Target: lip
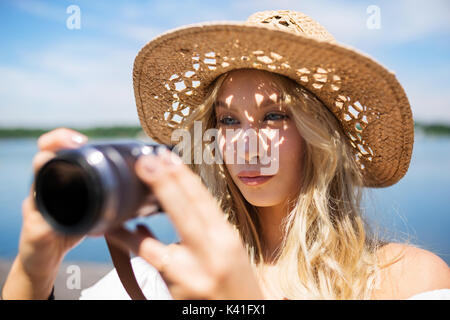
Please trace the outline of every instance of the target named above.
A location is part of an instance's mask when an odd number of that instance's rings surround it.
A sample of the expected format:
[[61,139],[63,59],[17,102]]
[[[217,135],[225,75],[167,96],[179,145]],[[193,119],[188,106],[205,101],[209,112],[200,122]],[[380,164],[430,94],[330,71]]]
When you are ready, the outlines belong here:
[[271,179],[274,175],[261,175],[260,172],[256,171],[243,171],[238,173],[238,178],[245,184],[251,186],[255,186],[260,185],[266,182]]

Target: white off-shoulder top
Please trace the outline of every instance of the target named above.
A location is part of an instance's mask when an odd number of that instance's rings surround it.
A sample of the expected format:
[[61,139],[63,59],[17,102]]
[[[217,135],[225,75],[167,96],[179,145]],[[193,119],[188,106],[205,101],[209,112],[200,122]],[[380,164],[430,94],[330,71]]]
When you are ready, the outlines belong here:
[[[173,299],[165,283],[159,273],[155,268],[140,257],[136,257],[130,260],[138,283],[147,299],[150,300],[171,300]],[[81,291],[80,300],[130,300],[129,296],[123,287],[121,282],[115,269],[113,269],[96,283],[92,286]],[[410,297],[406,300],[450,300],[450,289],[440,289],[431,291],[423,292]]]

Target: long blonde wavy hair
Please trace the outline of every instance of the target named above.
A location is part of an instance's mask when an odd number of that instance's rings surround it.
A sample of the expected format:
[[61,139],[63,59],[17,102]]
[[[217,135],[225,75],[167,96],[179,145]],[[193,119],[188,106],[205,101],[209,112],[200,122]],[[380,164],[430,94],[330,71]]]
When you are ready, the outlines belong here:
[[[353,150],[334,115],[311,93],[290,79],[281,75],[271,73],[274,86],[280,90],[281,100],[292,112],[294,122],[305,143],[303,165],[300,173],[302,184],[298,196],[289,206],[282,226],[283,234],[282,242],[276,253],[277,271],[276,275],[278,292],[288,299],[369,299],[377,281],[378,265],[376,251],[382,244],[371,232],[364,220],[361,207],[363,178],[354,156]],[[193,158],[200,143],[204,154],[209,154],[214,160],[218,144],[204,142],[202,138],[205,131],[217,125],[214,109],[214,105],[219,89],[229,73],[224,73],[211,84],[206,100],[189,116],[184,127],[195,138],[193,121],[201,121],[202,136],[191,144],[190,168],[199,174],[203,182],[218,201],[227,219],[234,227],[247,251],[256,275],[260,277],[265,269],[263,256],[264,244],[258,219],[258,210],[245,199],[231,178],[225,165],[219,162],[194,164]]]

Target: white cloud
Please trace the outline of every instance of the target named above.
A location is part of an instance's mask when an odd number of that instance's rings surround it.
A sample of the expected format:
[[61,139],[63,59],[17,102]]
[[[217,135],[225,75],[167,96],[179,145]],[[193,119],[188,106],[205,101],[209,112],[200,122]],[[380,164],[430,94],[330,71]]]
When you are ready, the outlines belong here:
[[[383,59],[388,58],[382,54],[384,49],[395,48],[408,54],[403,46],[411,42],[418,42],[426,40],[436,33],[449,36],[450,32],[450,20],[447,16],[450,12],[450,2],[446,0],[439,0],[423,1],[417,0],[375,1],[381,12],[381,30],[371,30],[366,27],[366,22],[369,15],[366,11],[371,2],[361,2],[318,0],[314,1],[298,0],[250,0],[239,2],[240,10],[253,12],[266,10],[285,9],[303,12],[321,24],[335,37],[337,41],[351,46],[371,56],[372,51],[382,59],[374,59],[384,65]],[[410,102],[414,118],[421,121],[443,121],[450,122],[450,93],[442,88],[449,86],[448,75],[449,71],[448,62],[437,63],[434,69],[419,68],[420,61],[418,57],[416,65],[411,57],[409,64],[393,65],[393,60],[385,67],[396,72],[405,90]],[[437,53],[439,58],[446,53]],[[429,57],[434,56],[431,51]]]
[[440,123],[450,123],[450,92],[447,90],[432,89],[427,85],[418,82],[410,83],[408,82],[404,87],[410,102],[414,119],[420,122],[427,122],[431,123],[435,122]]
[[[436,32],[449,35],[450,31],[450,20],[448,16],[450,9],[450,2],[446,0],[403,0],[391,1],[387,0],[375,1],[374,5],[380,7],[381,19],[381,30],[371,30],[367,28],[366,23],[369,15],[366,11],[368,6],[373,4],[369,1],[364,2],[323,0],[248,0],[246,1],[232,1],[225,4],[185,1],[128,2],[119,6],[104,2],[80,2],[82,13],[89,14],[90,18],[85,21],[90,27],[105,31],[124,35],[140,41],[148,39],[148,34],[152,37],[166,29],[196,22],[224,20],[244,20],[251,14],[257,11],[279,9],[287,9],[300,11],[305,13],[323,25],[341,42],[365,48],[377,47],[381,44],[386,45],[394,45],[425,38]],[[55,21],[65,21],[67,17],[66,8],[55,4],[51,4],[41,1],[18,0],[13,3],[20,9],[36,16]]]
[[79,46],[72,44],[53,47],[39,52],[29,54],[26,58],[26,66],[0,66],[0,94],[2,98],[0,105],[0,125],[4,126],[27,125],[41,126],[74,125],[86,126],[94,124],[139,124],[134,99],[132,81],[132,67],[136,52],[106,45],[94,44]]
[[[177,27],[184,24],[211,20],[244,20],[253,12],[278,8],[302,11],[325,26],[339,41],[368,52],[396,46],[401,49],[402,45],[410,41],[427,39],[434,32],[449,33],[450,23],[447,17],[449,2],[435,0],[424,3],[414,0],[390,1],[378,1],[381,10],[382,28],[377,31],[367,29],[366,24],[368,2],[355,4],[350,2],[325,0],[310,1],[286,0],[251,0],[233,2],[220,8],[212,4],[202,4],[161,2],[141,4],[128,2],[105,15],[99,14],[107,3],[96,4],[88,24],[81,24],[87,29],[91,28],[117,37],[117,42],[98,42],[98,37],[56,44],[50,47],[38,48],[24,56],[18,56],[17,64],[0,65],[0,96],[0,126],[25,125],[41,126],[46,125],[80,125],[120,123],[138,124],[132,85],[132,68],[135,56],[142,45],[166,30],[166,26]],[[449,93],[429,80],[439,81],[432,75],[440,74],[439,82],[446,83],[448,70],[439,72],[438,68],[427,71],[403,64],[401,71],[396,65],[389,65],[389,69],[397,70],[413,108],[413,114],[416,119],[430,121],[450,121]],[[55,6],[42,2],[17,1],[16,5],[25,11],[43,18],[58,21],[66,19],[66,13]],[[121,47],[122,40],[138,41],[138,45]],[[165,21],[164,25],[146,16],[152,14]],[[118,11],[123,13],[123,19],[115,19]]]
[[125,24],[118,26],[120,25],[115,26],[116,33],[121,35],[129,39],[136,40],[143,43],[146,43],[164,31],[157,27]]
[[314,1],[304,0],[251,0],[239,2],[240,9],[253,12],[265,10],[272,10],[280,8],[303,12],[321,24],[340,42],[363,48],[374,48],[380,45],[399,45],[407,42],[425,38],[436,32],[450,34],[450,20],[448,16],[450,9],[450,3],[446,0],[437,0],[425,1],[419,0],[377,1],[373,3],[380,8],[381,20],[381,29],[369,30],[366,24],[370,15],[366,11],[371,2],[319,0]]
[[53,21],[57,21],[61,22],[67,19],[66,7],[58,7],[53,4],[51,5],[42,1],[16,0],[11,3],[16,6],[21,10],[38,17]]

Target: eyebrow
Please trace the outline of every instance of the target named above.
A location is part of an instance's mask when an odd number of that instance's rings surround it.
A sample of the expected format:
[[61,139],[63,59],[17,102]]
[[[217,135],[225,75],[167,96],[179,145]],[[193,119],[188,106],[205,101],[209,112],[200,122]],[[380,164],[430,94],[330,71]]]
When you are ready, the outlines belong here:
[[[268,99],[262,102],[259,107],[262,108],[264,108],[272,106],[280,103],[280,99],[277,99],[277,102],[272,101],[274,100]],[[220,100],[216,100],[218,101],[215,101],[214,106],[216,108],[233,109],[232,106],[228,106],[226,103]]]

